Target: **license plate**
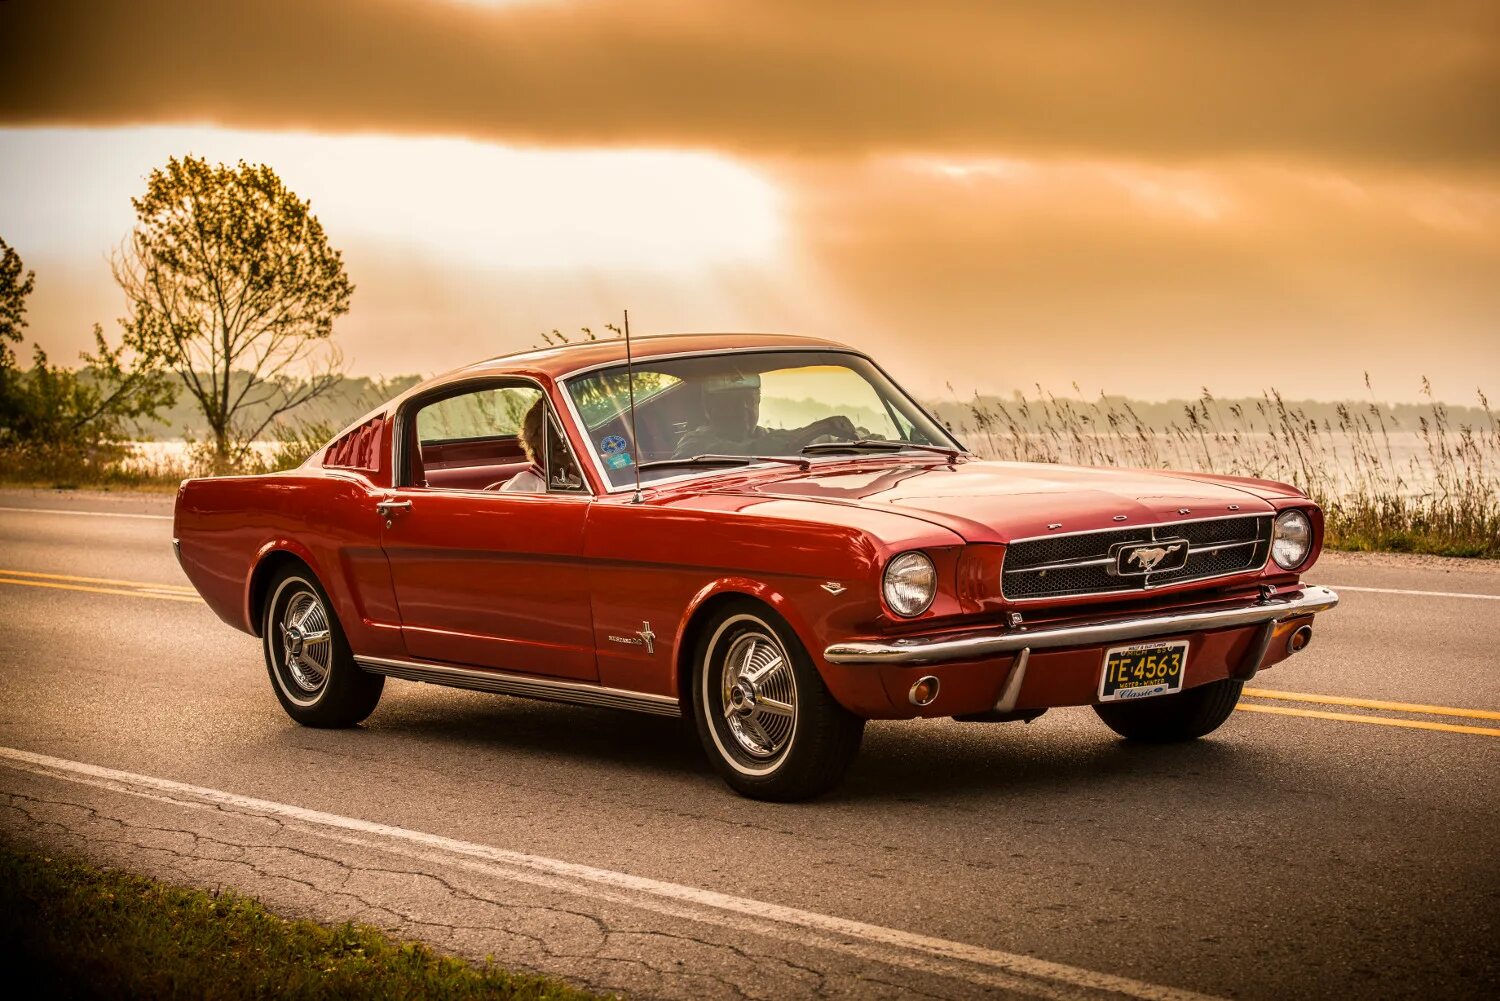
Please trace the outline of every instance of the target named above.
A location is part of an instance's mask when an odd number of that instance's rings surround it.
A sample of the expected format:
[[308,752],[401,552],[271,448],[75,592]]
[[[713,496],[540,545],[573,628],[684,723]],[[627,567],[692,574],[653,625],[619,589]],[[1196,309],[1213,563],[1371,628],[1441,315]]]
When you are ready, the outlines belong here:
[[1182,689],[1189,643],[1184,640],[1167,643],[1144,643],[1109,649],[1105,654],[1102,678],[1099,691],[1099,702],[1136,699],[1176,693]]

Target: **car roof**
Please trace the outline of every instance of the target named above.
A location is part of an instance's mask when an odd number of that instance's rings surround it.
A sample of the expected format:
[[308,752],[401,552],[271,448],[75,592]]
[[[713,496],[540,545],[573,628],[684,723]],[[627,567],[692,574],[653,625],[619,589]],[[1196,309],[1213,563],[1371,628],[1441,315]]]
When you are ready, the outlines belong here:
[[[471,379],[514,375],[532,377],[543,376],[555,382],[578,372],[598,366],[622,363],[626,360],[624,340],[617,337],[556,346],[499,356],[452,370],[421,381],[364,414],[339,431],[335,439],[376,417],[390,417],[411,398],[453,383]],[[631,343],[633,356],[636,360],[664,356],[703,354],[731,350],[820,349],[860,353],[846,345],[830,340],[799,335],[764,333],[673,333],[633,337]]]
[[[395,402],[456,380],[511,375],[544,376],[557,381],[581,371],[626,361],[625,341],[618,336],[613,338],[573,343],[499,356],[455,369],[429,379],[403,393]],[[637,362],[654,357],[711,353],[732,350],[820,349],[852,351],[847,345],[824,339],[800,335],[765,333],[671,333],[631,338],[632,355]]]
[[[626,361],[625,341],[620,337],[573,343],[496,357],[460,369],[450,374],[468,376],[520,371],[541,372],[559,380],[584,369]],[[848,350],[847,346],[828,340],[800,335],[757,333],[674,333],[634,337],[630,340],[632,355],[636,361],[666,355],[709,353],[726,350],[803,348],[807,347]]]

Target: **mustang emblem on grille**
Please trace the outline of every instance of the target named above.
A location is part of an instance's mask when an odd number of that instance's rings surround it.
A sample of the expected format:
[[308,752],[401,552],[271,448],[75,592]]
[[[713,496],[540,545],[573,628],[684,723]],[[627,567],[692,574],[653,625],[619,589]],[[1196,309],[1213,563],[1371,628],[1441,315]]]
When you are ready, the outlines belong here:
[[1188,562],[1188,539],[1162,539],[1157,542],[1143,542],[1136,545],[1120,545],[1115,547],[1116,573],[1150,573],[1154,570],[1179,570]]
[[1130,561],[1138,565],[1144,570],[1148,572],[1181,547],[1180,543],[1170,546],[1135,550],[1130,557]]

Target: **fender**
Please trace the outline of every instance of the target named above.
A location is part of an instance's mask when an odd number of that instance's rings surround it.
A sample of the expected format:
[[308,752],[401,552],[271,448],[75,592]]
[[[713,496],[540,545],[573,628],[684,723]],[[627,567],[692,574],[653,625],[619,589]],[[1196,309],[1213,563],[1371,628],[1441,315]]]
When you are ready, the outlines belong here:
[[[816,666],[819,659],[816,652],[821,650],[817,633],[797,602],[787,595],[784,589],[754,578],[737,575],[727,575],[711,581],[694,594],[677,622],[674,636],[680,639],[686,637],[689,625],[705,604],[716,598],[732,595],[757,599],[775,610],[788,624],[807,650]],[[691,644],[679,643],[673,659],[671,683],[674,691],[682,692],[684,666],[690,672]]]
[[261,579],[268,558],[278,553],[286,553],[296,557],[307,565],[335,603],[337,613],[342,621],[348,621],[345,610],[348,605],[346,591],[342,581],[336,581],[309,548],[293,538],[277,537],[263,544],[257,551],[245,580],[242,613],[249,633],[258,637],[261,633],[259,618],[255,613],[255,590]]

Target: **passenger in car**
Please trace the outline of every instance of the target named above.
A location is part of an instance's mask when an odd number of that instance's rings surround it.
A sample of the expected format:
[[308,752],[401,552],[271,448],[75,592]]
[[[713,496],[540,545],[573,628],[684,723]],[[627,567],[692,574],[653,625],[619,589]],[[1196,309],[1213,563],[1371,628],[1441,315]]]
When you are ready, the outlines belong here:
[[546,411],[544,398],[539,397],[524,416],[518,438],[531,467],[516,474],[500,488],[503,492],[546,492],[546,482],[542,470],[542,437]]

